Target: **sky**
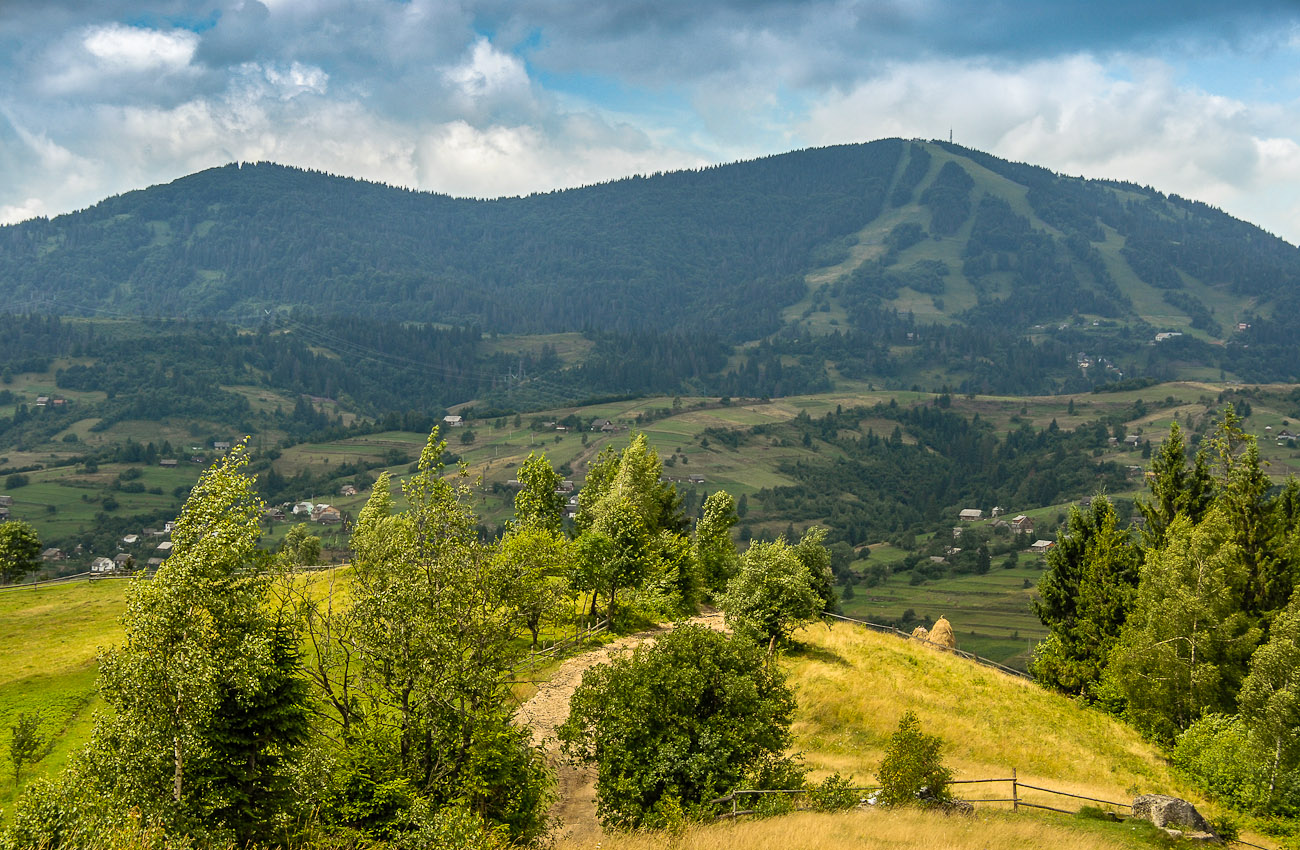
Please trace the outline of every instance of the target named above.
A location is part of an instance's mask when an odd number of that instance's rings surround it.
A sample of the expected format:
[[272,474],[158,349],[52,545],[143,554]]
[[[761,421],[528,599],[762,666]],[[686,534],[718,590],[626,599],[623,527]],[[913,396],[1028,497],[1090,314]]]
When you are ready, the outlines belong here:
[[1137,0],[580,0],[159,0],[0,0],[0,224],[84,208],[104,198],[233,161],[269,161],[426,190],[478,198],[524,194],[820,146],[892,137],[941,138],[1067,174],[1127,180],[1209,203],[1300,244],[1300,5],[1292,0],[1141,2]]

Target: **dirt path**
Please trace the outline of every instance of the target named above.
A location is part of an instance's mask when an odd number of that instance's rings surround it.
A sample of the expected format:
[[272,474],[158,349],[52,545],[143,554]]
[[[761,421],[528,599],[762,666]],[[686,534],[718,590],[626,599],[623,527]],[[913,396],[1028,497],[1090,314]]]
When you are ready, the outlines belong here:
[[[533,731],[534,740],[541,743],[557,776],[557,800],[551,811],[556,823],[555,835],[560,845],[596,847],[604,835],[596,816],[595,799],[596,768],[574,766],[564,759],[555,736],[557,728],[568,718],[570,701],[585,671],[627,652],[667,631],[669,627],[659,627],[623,637],[563,663],[549,682],[542,685],[534,696],[522,705],[516,714],[516,723],[529,726]],[[711,613],[693,618],[687,622],[724,630],[722,613]]]

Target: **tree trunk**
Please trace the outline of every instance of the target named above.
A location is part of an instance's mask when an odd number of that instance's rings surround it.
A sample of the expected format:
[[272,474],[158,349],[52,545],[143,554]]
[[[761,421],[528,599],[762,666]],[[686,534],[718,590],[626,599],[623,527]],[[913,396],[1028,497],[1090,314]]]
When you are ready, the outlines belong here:
[[184,759],[182,742],[180,736],[174,736],[174,769],[173,792],[174,801],[178,803],[181,799],[183,787],[183,763]]

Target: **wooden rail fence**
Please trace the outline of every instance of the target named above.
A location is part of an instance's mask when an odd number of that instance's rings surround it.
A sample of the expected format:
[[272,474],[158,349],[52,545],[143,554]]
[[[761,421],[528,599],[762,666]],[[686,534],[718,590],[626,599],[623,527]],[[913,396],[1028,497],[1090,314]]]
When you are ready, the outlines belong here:
[[[950,785],[1009,784],[1010,795],[1005,797],[956,798],[962,802],[971,803],[1010,803],[1013,811],[1017,812],[1022,808],[1040,809],[1067,814],[1076,814],[1078,810],[1066,809],[1027,801],[1021,791],[1028,790],[1095,803],[1115,809],[1131,809],[1131,804],[1111,801],[1034,785],[1018,780],[1017,771],[1012,769],[1010,778],[996,778],[952,780]],[[718,814],[718,818],[732,818],[757,812],[754,808],[740,808],[740,798],[768,795],[785,795],[793,797],[812,793],[814,789],[773,789],[769,790],[737,790],[726,796],[710,801],[711,805],[731,804],[731,811]],[[871,793],[879,790],[880,786],[864,786],[846,790],[862,794],[863,803],[869,800]]]

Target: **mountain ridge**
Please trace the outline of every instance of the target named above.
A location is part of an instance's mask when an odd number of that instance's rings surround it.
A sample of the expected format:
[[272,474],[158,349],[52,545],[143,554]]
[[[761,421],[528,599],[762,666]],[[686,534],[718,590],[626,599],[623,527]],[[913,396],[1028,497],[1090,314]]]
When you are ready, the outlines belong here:
[[[109,199],[81,212],[0,227],[0,279],[9,311],[217,318],[249,324],[293,308],[321,315],[470,327],[489,333],[611,332],[704,334],[734,344],[770,341],[797,358],[835,358],[825,347],[856,347],[867,361],[901,357],[899,347],[942,337],[942,349],[961,349],[965,367],[918,350],[904,371],[938,375],[942,384],[976,381],[976,389],[1050,390],[1042,380],[990,382],[987,367],[1027,344],[1052,363],[1055,385],[1099,362],[1109,381],[1135,374],[1197,378],[1219,370],[1251,380],[1294,380],[1300,348],[1300,249],[1210,206],[1129,183],[1068,177],[949,143],[885,139],[861,144],[806,149],[728,165],[631,177],[574,189],[492,200],[456,198],[270,164],[231,164]],[[1164,343],[1157,354],[1143,349],[1159,332]],[[870,366],[856,371],[888,378],[890,370]]]

